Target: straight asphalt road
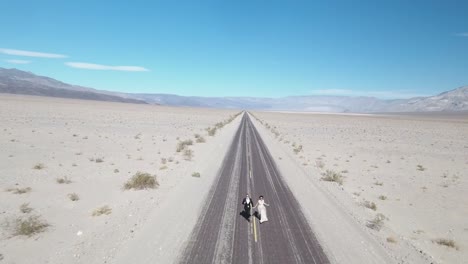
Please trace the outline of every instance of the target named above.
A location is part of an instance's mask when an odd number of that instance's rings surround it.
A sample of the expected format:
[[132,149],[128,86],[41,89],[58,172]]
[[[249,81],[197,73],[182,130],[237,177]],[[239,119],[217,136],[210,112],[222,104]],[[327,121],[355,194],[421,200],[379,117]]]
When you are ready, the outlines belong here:
[[[284,264],[297,263],[329,263],[328,259],[320,246],[297,201],[280,174],[268,150],[251,120],[248,114],[244,114],[239,128],[227,153],[217,177],[207,197],[203,208],[196,225],[185,248],[178,259],[178,263],[263,263],[267,264],[278,263]],[[263,195],[267,204],[271,205],[267,209],[269,221],[261,224],[257,218],[253,216],[248,219],[242,214],[243,208],[241,202],[247,193],[257,202],[259,195]]]

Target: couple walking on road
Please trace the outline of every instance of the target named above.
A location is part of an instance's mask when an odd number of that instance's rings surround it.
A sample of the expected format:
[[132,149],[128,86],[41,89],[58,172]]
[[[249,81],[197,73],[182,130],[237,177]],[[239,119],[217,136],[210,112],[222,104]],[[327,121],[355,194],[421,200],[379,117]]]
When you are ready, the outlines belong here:
[[264,201],[264,197],[261,195],[255,206],[253,206],[253,202],[252,198],[250,198],[248,194],[247,194],[245,198],[243,199],[242,203],[244,206],[244,214],[246,217],[248,221],[251,215],[251,209],[254,208],[258,208],[257,215],[258,216],[259,214],[260,219],[260,223],[262,223],[268,221],[266,209],[266,206],[270,206]]

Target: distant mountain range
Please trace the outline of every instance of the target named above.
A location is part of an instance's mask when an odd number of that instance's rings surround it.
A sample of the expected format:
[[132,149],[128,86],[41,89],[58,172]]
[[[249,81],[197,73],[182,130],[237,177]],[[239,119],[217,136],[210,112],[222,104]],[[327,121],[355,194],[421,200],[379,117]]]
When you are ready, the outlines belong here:
[[14,69],[8,69],[0,68],[0,93],[22,94],[44,96],[93,100],[132,103],[165,105],[174,106],[220,108],[228,108],[258,110],[291,111],[322,112],[353,112],[357,113],[380,112],[395,112],[468,111],[468,86],[445,92],[435,96],[393,100],[384,100],[373,97],[327,96],[295,96],[279,98],[233,97],[207,97],[181,96],[169,94],[137,94],[106,91],[68,84],[53,79]]

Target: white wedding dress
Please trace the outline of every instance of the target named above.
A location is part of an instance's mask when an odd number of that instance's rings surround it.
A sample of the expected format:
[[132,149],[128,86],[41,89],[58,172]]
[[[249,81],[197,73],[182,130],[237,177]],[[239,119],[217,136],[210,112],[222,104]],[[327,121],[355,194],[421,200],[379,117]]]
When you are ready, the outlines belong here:
[[259,200],[258,203],[258,212],[260,215],[260,223],[262,223],[268,221],[267,215],[266,206],[269,206],[263,200]]

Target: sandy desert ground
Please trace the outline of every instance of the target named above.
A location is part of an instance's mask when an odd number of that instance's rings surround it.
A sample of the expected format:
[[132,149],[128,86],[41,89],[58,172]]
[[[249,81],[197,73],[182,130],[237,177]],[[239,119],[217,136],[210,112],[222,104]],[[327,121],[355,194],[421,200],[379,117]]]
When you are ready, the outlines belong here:
[[[173,263],[196,222],[205,197],[209,190],[240,121],[232,117],[240,111],[181,108],[60,99],[26,96],[0,95],[0,240],[0,262],[5,263],[148,263],[157,259],[159,263]],[[468,257],[468,226],[464,216],[468,215],[468,179],[468,115],[448,116],[386,116],[252,112],[259,119],[255,123],[291,189],[296,196],[323,246],[333,263],[374,263],[378,260],[390,263],[463,263]],[[125,190],[124,185],[137,171],[155,175],[159,185],[155,189],[139,190]],[[206,129],[214,127],[220,127],[212,137]],[[324,180],[327,170],[332,182]],[[25,223],[35,223],[34,229]]]
[[[26,96],[0,95],[0,118],[1,122],[0,139],[0,263],[111,263],[121,261],[125,263],[147,263],[143,257],[162,260],[174,258],[184,238],[188,236],[197,217],[198,209],[223,156],[216,153],[224,153],[238,124],[237,119],[228,124],[220,124],[214,136],[209,135],[205,128],[212,127],[217,123],[227,121],[239,111],[195,109],[60,99]],[[155,175],[159,185],[156,189],[140,190],[123,190],[124,184],[139,171]],[[135,257],[135,252],[148,244],[161,250],[152,250]],[[178,143],[186,140],[194,142],[177,152]],[[146,244],[140,243],[146,233],[152,234]],[[189,216],[173,215],[185,210]],[[173,232],[165,238],[158,238],[158,234],[167,234]],[[129,256],[130,262],[124,261]]]
[[[324,191],[353,219],[399,262],[414,263],[465,263],[468,256],[468,195],[468,115],[404,115],[388,116],[253,112],[263,136],[269,145],[279,167],[306,212],[317,206],[317,201],[306,200],[307,193],[316,190]],[[321,219],[320,212],[310,214],[310,221],[327,248],[340,251],[339,240],[328,241],[340,224],[340,219]],[[300,170],[287,165],[288,160],[292,160],[298,165],[303,166]],[[321,225],[327,225],[327,220],[331,223],[326,231],[321,230]],[[307,179],[298,178],[298,174],[305,174]],[[342,251],[347,251],[346,244],[342,243]]]

